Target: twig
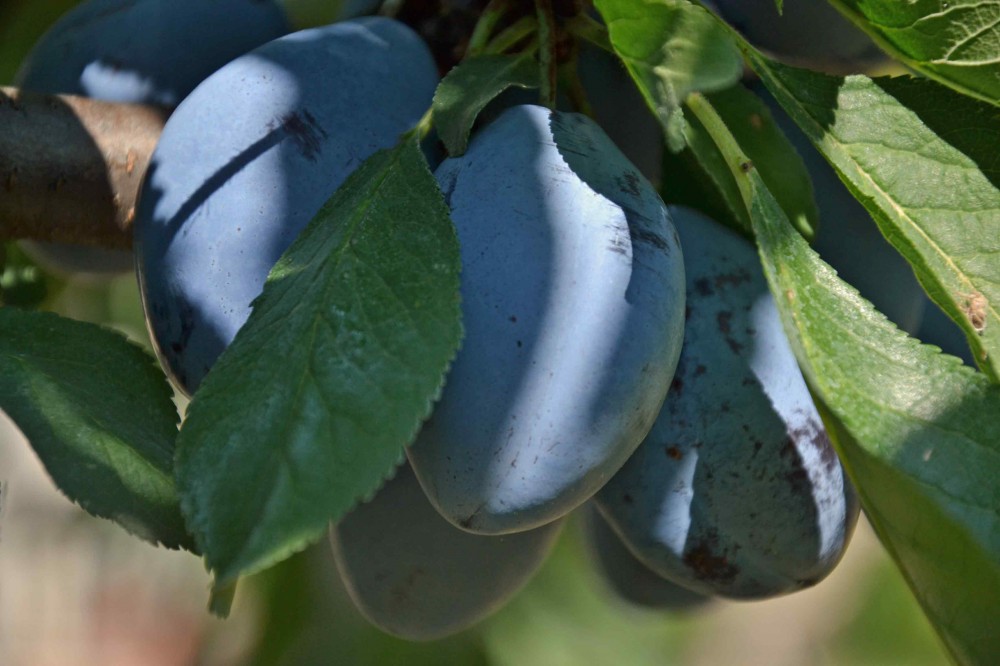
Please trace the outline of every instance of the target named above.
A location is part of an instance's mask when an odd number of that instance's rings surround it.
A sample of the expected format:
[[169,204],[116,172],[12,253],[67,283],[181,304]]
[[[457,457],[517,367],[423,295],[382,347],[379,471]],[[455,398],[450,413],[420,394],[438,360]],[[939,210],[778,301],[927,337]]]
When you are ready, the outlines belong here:
[[0,239],[28,239],[129,249],[138,191],[167,115],[166,110],[155,107],[104,102],[76,96],[46,95],[2,87],[0,91]]

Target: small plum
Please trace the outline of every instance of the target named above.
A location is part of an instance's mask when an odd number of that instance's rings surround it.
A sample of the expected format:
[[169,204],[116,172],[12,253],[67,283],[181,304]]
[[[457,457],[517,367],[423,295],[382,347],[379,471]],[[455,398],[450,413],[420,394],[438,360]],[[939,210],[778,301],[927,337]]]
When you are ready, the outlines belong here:
[[331,528],[330,538],[338,570],[356,607],[370,622],[391,634],[411,640],[430,640],[445,637],[475,624],[505,604],[529,580],[545,560],[560,531],[561,521],[516,534],[497,536],[474,535],[450,525],[429,504],[409,465],[405,463],[371,500],[360,505]]

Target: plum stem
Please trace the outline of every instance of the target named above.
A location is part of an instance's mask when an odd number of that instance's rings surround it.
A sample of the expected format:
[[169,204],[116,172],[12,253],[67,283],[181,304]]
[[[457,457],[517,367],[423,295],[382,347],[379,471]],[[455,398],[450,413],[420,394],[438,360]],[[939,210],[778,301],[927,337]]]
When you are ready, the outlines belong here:
[[700,93],[691,93],[684,103],[705,128],[722,154],[737,184],[746,207],[749,213],[752,197],[751,187],[747,174],[753,168],[753,164],[745,154],[734,136],[709,100]]
[[498,54],[504,52],[536,31],[537,27],[537,20],[532,16],[525,16],[506,28],[494,37],[484,49],[483,53],[494,54]]
[[539,63],[541,74],[540,102],[552,110],[556,108],[557,74],[556,40],[557,41],[555,16],[551,0],[536,0],[536,12],[538,23]]
[[585,14],[579,14],[566,22],[566,28],[569,33],[578,38],[588,42],[610,53],[617,55],[611,43],[607,28],[604,25]]
[[499,22],[506,15],[507,5],[507,0],[490,0],[477,22],[469,39],[465,54],[465,59],[481,54],[487,49],[491,35]]

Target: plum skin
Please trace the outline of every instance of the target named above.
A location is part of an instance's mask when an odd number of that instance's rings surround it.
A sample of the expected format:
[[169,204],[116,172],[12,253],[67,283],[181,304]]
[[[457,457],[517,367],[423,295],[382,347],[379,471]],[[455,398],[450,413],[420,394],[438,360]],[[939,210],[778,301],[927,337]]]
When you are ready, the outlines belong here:
[[411,29],[390,19],[369,17],[298,32],[273,41],[230,62],[199,85],[170,117],[155,151],[140,196],[135,225],[134,244],[140,289],[151,335],[163,366],[182,391],[192,394],[214,362],[242,326],[274,263],[347,176],[375,151],[393,146],[403,132],[415,125],[430,104],[438,76],[428,48]]
[[[80,95],[107,101],[176,106],[199,82],[230,60],[289,31],[284,11],[275,2],[255,0],[89,0],[63,15],[40,39],[22,63],[14,81],[18,87],[43,93]],[[23,241],[22,246],[29,255],[47,269],[59,273],[81,273],[97,276],[112,276],[133,269],[134,259],[129,251]]]
[[788,593],[815,584],[834,568],[848,543],[859,512],[858,500],[827,437],[787,341],[753,245],[694,210],[671,208],[687,259],[688,311],[684,345],[674,383],[651,433],[617,475],[594,498],[599,509],[635,556],[657,573],[697,592],[741,599],[758,599]]
[[386,632],[410,640],[434,640],[453,634],[477,623],[501,607],[528,582],[545,560],[561,530],[561,520],[529,531],[503,536],[472,535],[451,525],[431,506],[406,462],[372,499],[356,507],[329,530],[336,566],[356,607],[368,620]]
[[559,518],[586,500],[619,468],[647,431],[670,384],[683,332],[683,261],[675,233],[660,197],[593,121],[582,116],[527,105],[512,107],[474,137],[465,155],[443,161],[436,173],[458,233],[463,268],[461,291],[465,338],[447,377],[441,399],[407,454],[430,500],[454,525],[477,533],[498,534],[530,529]]

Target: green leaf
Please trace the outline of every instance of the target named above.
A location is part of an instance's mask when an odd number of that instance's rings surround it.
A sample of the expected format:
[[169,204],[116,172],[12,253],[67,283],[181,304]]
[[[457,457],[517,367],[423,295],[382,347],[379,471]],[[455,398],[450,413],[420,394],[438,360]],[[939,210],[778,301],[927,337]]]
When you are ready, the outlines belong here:
[[954,359],[903,334],[820,259],[790,224],[758,172],[739,168],[747,158],[703,99],[691,102],[720,145],[738,182],[753,224],[766,275],[797,358],[843,462],[857,488],[866,514],[951,652],[960,663],[991,663],[1000,652],[1000,634],[995,631],[996,602],[1000,595],[1000,407],[1000,388]]
[[903,2],[896,0],[829,0],[832,4],[873,37],[880,46],[913,69],[962,93],[996,105],[1000,105],[1000,0],[949,0],[945,2],[926,0]]
[[458,243],[442,197],[415,141],[409,139],[395,149],[376,153],[348,178],[272,270],[249,319],[210,372],[191,403],[178,443],[178,480],[185,514],[221,590],[239,576],[259,571],[300,550],[323,535],[327,523],[346,513],[360,498],[370,495],[400,460],[438,394],[461,336],[458,288]]
[[834,77],[773,63],[752,50],[748,59],[771,92],[832,165],[846,185],[872,215],[883,234],[909,262],[929,295],[963,328],[981,368],[995,380],[1000,378],[1000,174],[995,163],[1000,150],[1000,110],[926,80],[906,77],[872,79],[862,76]]
[[451,157],[465,153],[470,132],[478,115],[489,102],[509,87],[536,88],[540,86],[538,65],[531,54],[516,55],[486,55],[470,58],[451,70],[440,82],[434,96],[433,107],[435,126]]
[[173,479],[173,456],[178,418],[167,382],[152,357],[117,333],[94,325],[43,313],[0,307],[0,405],[27,438],[59,489],[91,514],[113,520],[138,537],[173,548],[193,548],[183,523]]
[[689,93],[721,90],[737,82],[742,74],[742,61],[725,28],[707,10],[686,0],[596,0],[595,4],[607,25],[612,44],[664,128],[668,144],[675,153],[685,146],[685,125],[682,104]]
[[[768,108],[761,99],[741,85],[736,86],[707,96],[778,201],[793,224],[810,241],[815,234],[819,217],[808,173],[801,158],[782,131],[777,127]],[[750,231],[750,221],[736,182],[722,154],[696,117],[688,117],[688,145],[703,170],[709,177],[745,233]]]

